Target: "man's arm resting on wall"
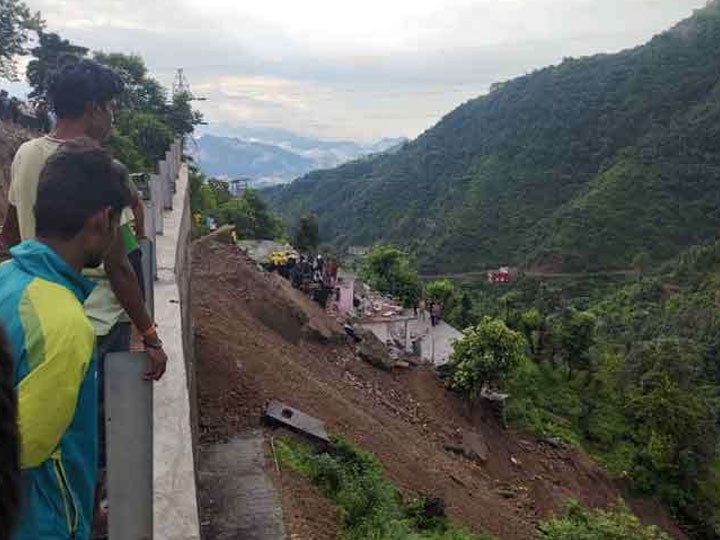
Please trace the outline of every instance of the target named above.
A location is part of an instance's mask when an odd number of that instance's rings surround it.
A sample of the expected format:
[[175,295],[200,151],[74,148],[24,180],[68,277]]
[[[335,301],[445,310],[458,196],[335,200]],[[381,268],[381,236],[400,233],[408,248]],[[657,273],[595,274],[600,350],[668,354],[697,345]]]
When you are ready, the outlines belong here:
[[[127,258],[124,243],[121,235],[117,235],[109,252],[104,259],[104,266],[113,291],[122,307],[126,312],[137,329],[142,333],[144,338],[153,337],[154,331],[154,322],[146,310],[137,278],[135,273]],[[146,376],[154,380],[159,380],[165,372],[167,357],[161,346],[148,348],[147,352],[150,362],[150,368]],[[159,341],[155,334],[154,339]]]
[[145,219],[143,203],[140,199],[136,199],[138,200],[132,205],[132,210],[135,220],[136,237],[139,239],[146,237],[145,226]]

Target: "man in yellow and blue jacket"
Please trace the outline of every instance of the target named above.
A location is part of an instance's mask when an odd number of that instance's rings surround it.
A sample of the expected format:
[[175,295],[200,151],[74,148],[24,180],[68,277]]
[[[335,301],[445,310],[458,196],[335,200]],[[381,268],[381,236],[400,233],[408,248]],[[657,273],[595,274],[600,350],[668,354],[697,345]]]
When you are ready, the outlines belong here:
[[83,303],[93,288],[93,282],[81,275],[82,268],[98,266],[117,233],[121,211],[130,202],[130,193],[124,180],[123,172],[104,150],[86,140],[65,144],[45,165],[38,188],[35,209],[37,240],[26,240],[11,250],[12,259],[0,266],[0,323],[5,329],[13,358],[22,474],[20,518],[14,540],[88,539],[90,534],[97,469],[97,382],[95,356],[95,333],[83,310]]

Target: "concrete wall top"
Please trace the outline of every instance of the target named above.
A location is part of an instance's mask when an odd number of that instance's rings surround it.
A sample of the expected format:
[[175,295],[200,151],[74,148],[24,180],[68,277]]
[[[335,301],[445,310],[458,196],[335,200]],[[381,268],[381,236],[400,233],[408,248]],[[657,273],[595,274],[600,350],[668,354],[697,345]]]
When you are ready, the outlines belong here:
[[200,538],[191,421],[190,393],[188,389],[188,376],[183,348],[183,328],[178,275],[182,269],[176,269],[176,260],[187,260],[178,256],[178,250],[184,250],[188,247],[183,241],[187,236],[190,220],[184,214],[190,211],[187,204],[188,176],[187,166],[183,165],[179,168],[175,191],[172,195],[171,211],[163,213],[163,234],[156,237],[158,279],[155,283],[155,316],[168,358],[167,372],[155,388],[153,409],[154,423],[154,504],[153,528],[155,540],[195,540]]

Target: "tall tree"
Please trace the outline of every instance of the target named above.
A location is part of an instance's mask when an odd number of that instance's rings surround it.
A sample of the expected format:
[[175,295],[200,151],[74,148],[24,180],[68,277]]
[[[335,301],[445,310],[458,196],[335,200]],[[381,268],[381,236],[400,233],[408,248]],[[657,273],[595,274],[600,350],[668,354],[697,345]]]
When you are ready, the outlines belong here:
[[188,134],[193,132],[195,126],[203,123],[203,115],[198,111],[192,109],[191,102],[193,98],[190,94],[184,93],[174,95],[172,101],[166,113],[166,120],[175,132],[181,134]]
[[16,57],[27,54],[26,44],[31,31],[39,32],[42,28],[44,23],[41,18],[39,12],[32,14],[30,10],[25,3],[19,0],[0,0],[0,79],[17,80],[17,68]]
[[422,286],[419,275],[413,261],[407,253],[395,247],[386,245],[376,245],[364,260],[362,273],[363,278],[376,290],[393,296],[401,300],[406,307],[414,306],[422,291]]
[[27,79],[33,90],[30,95],[31,98],[45,98],[51,77],[68,62],[74,61],[85,56],[88,52],[87,48],[74,44],[55,33],[39,32],[39,44],[30,51],[34,59],[29,62],[26,71]]
[[303,214],[300,219],[295,238],[295,247],[301,251],[313,251],[317,248],[319,240],[319,232],[317,216],[313,214]]
[[168,99],[167,92],[157,80],[149,76],[147,67],[142,57],[134,54],[128,55],[121,53],[108,53],[97,51],[92,54],[95,61],[113,68],[122,76],[124,83],[124,92],[120,99],[121,105],[126,108],[146,112],[166,114],[168,107],[167,101]]
[[477,399],[480,395],[483,387],[487,385],[491,387],[502,387],[503,383],[512,373],[525,357],[525,342],[521,334],[508,328],[503,320],[485,317],[476,327],[465,329],[463,338],[454,342],[450,362],[452,366],[452,383],[454,387],[472,399]]
[[250,239],[278,239],[284,235],[284,224],[281,219],[269,211],[267,204],[257,191],[249,189],[244,191],[241,199],[232,199],[220,205],[217,212],[221,223],[231,223],[235,225],[237,233],[241,238]]

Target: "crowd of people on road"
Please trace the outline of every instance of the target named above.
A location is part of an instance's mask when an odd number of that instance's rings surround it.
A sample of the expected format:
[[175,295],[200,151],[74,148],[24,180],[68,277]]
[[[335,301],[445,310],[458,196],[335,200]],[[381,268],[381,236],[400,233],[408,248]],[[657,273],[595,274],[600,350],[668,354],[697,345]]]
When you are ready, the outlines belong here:
[[299,255],[292,251],[283,251],[271,254],[269,263],[264,266],[269,271],[276,271],[282,276],[289,280],[294,288],[299,289],[307,293],[320,304],[325,307],[327,300],[336,288],[339,267],[336,259],[332,258],[326,261],[321,254],[315,255]]
[[[129,350],[133,328],[138,342],[143,344],[149,363],[145,379],[158,381],[165,373],[167,358],[154,321],[145,306],[138,257],[138,238],[143,236],[142,205],[125,167],[100,146],[110,134],[115,104],[124,87],[118,73],[89,59],[65,66],[50,83],[48,98],[56,123],[49,134],[24,143],[18,150],[12,163],[9,204],[0,238],[6,261],[0,265],[0,334],[3,330],[9,347],[0,353],[0,377],[0,412],[16,408],[15,422],[3,418],[0,427],[2,504],[0,508],[0,537],[16,540],[59,539],[85,539],[102,534],[104,515],[102,501],[103,471],[105,467],[103,395],[104,362],[107,353]],[[0,96],[0,117],[14,121],[13,102],[4,91]],[[5,403],[3,389],[11,385],[16,405]]]
[[10,97],[7,90],[0,90],[0,121],[7,122],[11,122],[24,127],[37,130],[46,133],[50,133],[54,128],[57,120],[55,115],[45,100],[37,100],[31,103],[26,102],[15,97]]
[[337,262],[333,259],[326,263],[322,255],[312,256],[301,255],[297,259],[295,255],[290,255],[283,265],[276,265],[278,272],[285,277],[289,279],[295,288],[307,290],[313,287],[324,287],[330,289],[334,288],[337,279],[338,267]]

